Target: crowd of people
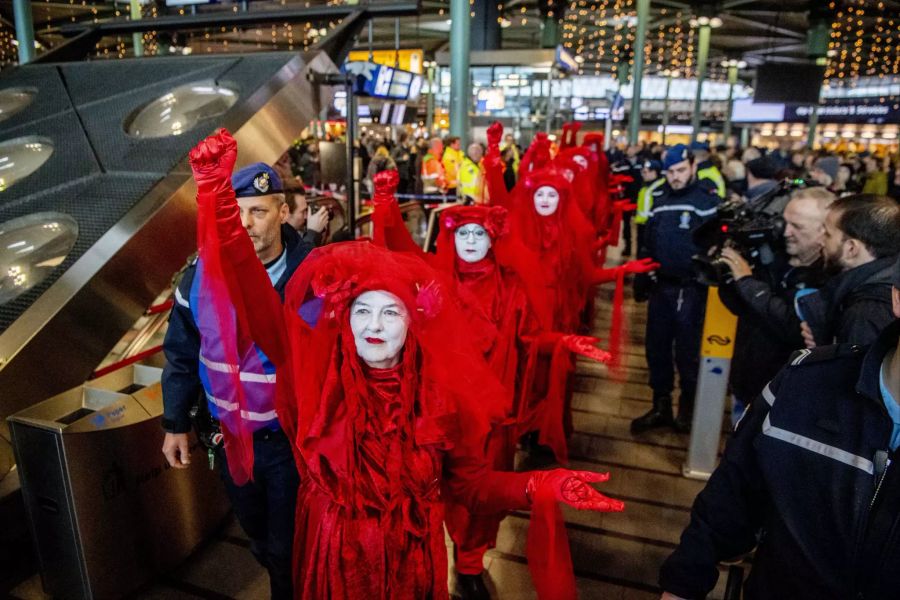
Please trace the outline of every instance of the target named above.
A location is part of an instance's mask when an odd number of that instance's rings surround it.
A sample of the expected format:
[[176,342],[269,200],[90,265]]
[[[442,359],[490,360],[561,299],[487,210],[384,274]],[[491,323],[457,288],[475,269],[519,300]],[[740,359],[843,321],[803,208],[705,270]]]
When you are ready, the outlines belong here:
[[[633,277],[635,300],[647,302],[646,352],[653,408],[630,424],[635,437],[663,428],[691,431],[704,312],[710,282],[739,321],[731,379],[735,430],[717,473],[697,499],[681,543],[660,571],[665,598],[701,598],[715,586],[718,562],[757,550],[747,598],[882,598],[899,569],[893,557],[899,475],[888,467],[900,439],[900,328],[900,211],[897,168],[886,158],[710,148],[708,144],[637,145],[605,151],[603,136],[567,124],[558,140],[539,133],[524,152],[494,123],[485,140],[462,149],[459,138],[399,139],[395,145],[369,136],[360,143],[374,208],[372,239],[322,245],[329,212],[307,206],[303,186],[315,181],[313,150],[271,166],[259,163],[234,171],[237,144],[225,130],[202,141],[190,155],[198,192],[199,256],[179,283],[165,343],[163,452],[172,468],[188,468],[191,428],[199,429],[257,559],[269,572],[273,598],[441,598],[486,599],[482,562],[507,511],[530,509],[529,567],[540,598],[575,598],[574,576],[558,503],[586,510],[621,512],[625,505],[593,488],[609,474],[559,469],[515,472],[516,448],[549,452],[566,465],[574,355],[618,365],[624,280]],[[461,201],[440,213],[436,254],[416,246],[400,215],[398,194],[446,195]],[[764,225],[764,243],[724,234],[708,245],[697,233],[727,214],[738,229],[745,218]],[[592,328],[596,285],[615,283],[611,332],[603,341],[583,335]],[[456,588],[448,591],[444,525],[452,538]],[[636,259],[608,268],[607,249],[617,246]]]

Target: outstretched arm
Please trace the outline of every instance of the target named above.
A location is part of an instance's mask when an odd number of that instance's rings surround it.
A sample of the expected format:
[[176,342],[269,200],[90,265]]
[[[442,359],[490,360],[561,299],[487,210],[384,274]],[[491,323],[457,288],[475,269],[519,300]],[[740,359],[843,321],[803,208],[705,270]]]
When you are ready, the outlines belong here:
[[386,170],[375,174],[373,178],[374,191],[373,234],[373,243],[395,251],[410,252],[420,255],[424,254],[424,250],[416,244],[404,223],[397,199],[395,194],[399,180],[399,176],[396,170]]
[[251,240],[242,226],[239,209],[231,183],[231,176],[237,156],[237,143],[228,131],[221,129],[199,143],[189,154],[190,163],[198,189],[198,238],[201,259],[212,280],[211,285],[222,284],[235,310],[239,321],[249,332],[254,341],[275,365],[282,364],[286,357],[286,336],[280,299],[255,251]]
[[511,208],[511,198],[504,181],[503,172],[504,167],[500,153],[499,144],[503,134],[503,126],[498,122],[494,122],[487,130],[488,147],[483,161],[485,174],[485,181],[491,205]]
[[643,258],[629,261],[619,266],[611,268],[598,268],[593,271],[591,278],[591,284],[600,284],[614,281],[618,278],[619,273],[632,274],[644,274],[656,270],[660,265],[649,258]]

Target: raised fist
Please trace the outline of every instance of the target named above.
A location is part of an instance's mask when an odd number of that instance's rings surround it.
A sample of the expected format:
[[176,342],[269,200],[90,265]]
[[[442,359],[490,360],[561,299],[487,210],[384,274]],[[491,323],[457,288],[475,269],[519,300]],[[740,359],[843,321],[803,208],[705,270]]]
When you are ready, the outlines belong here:
[[606,497],[593,488],[590,483],[606,482],[609,478],[609,473],[597,473],[589,471],[576,471],[565,469],[554,469],[546,471],[534,471],[528,481],[526,487],[526,495],[532,503],[536,494],[540,492],[551,492],[557,501],[562,502],[579,510],[587,510],[603,512],[622,512],[625,506],[623,502]]
[[503,125],[498,121],[496,121],[487,128],[487,135],[488,147],[495,146],[498,148],[503,135]]
[[231,179],[237,155],[237,143],[228,131],[220,128],[216,133],[202,140],[195,148],[190,151],[189,160],[197,187],[200,194],[212,194],[229,191],[231,187]]
[[397,189],[399,182],[399,174],[397,170],[391,169],[376,173],[373,177],[374,195],[373,200],[376,202],[384,202],[394,200],[394,195]]
[[562,344],[570,351],[602,363],[607,363],[612,359],[611,354],[595,346],[600,340],[594,337],[574,335],[566,335],[562,337]]

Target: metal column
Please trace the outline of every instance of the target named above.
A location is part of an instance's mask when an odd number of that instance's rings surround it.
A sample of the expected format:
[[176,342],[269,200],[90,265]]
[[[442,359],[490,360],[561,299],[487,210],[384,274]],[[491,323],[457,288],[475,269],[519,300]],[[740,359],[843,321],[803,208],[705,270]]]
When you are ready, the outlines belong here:
[[637,0],[637,20],[634,46],[634,67],[632,79],[633,87],[631,110],[629,117],[629,144],[637,144],[641,121],[641,102],[642,78],[645,58],[644,54],[650,0]]
[[808,127],[807,146],[810,150],[814,149],[816,141],[816,131],[818,123],[818,114],[819,106],[817,105],[813,106],[808,119]]
[[669,124],[670,116],[670,90],[672,78],[672,72],[667,70],[666,75],[666,84],[662,122],[663,129],[662,134],[662,144],[666,146],[667,129]]
[[433,133],[434,127],[434,117],[436,93],[435,84],[435,73],[436,67],[432,65],[427,67],[426,73],[427,73],[428,88],[429,92],[426,101],[426,114],[425,127],[429,136]]
[[347,171],[346,204],[348,227],[352,237],[356,238],[356,221],[359,213],[358,200],[359,196],[356,192],[356,186],[355,143],[357,136],[356,128],[358,115],[357,100],[353,90],[353,86],[348,84],[346,90],[347,121],[345,134],[346,138],[346,167]]
[[[133,42],[133,50],[135,58],[143,56],[143,34],[140,32],[136,32],[132,34]],[[141,6],[139,0],[130,0],[130,17],[132,21],[141,20],[142,16]]]
[[724,144],[725,142],[726,146],[731,135],[732,125],[733,96],[734,86],[737,82],[738,70],[738,66],[729,64],[728,69],[728,93],[727,106],[723,131]]
[[35,58],[35,43],[31,0],[13,0],[13,8],[17,42],[18,42],[18,50],[19,64],[22,65],[29,63]]
[[451,16],[450,43],[451,62],[450,129],[451,135],[459,137],[461,141],[461,147],[466,149],[468,142],[469,118],[469,109],[471,102],[471,91],[469,83],[470,59],[470,6],[468,0],[451,0],[450,12]]
[[711,32],[711,28],[709,24],[700,25],[699,30],[697,61],[697,86],[693,114],[691,123],[692,127],[692,141],[696,141],[699,132],[701,121],[701,113],[702,85],[705,79],[707,68],[707,64]]

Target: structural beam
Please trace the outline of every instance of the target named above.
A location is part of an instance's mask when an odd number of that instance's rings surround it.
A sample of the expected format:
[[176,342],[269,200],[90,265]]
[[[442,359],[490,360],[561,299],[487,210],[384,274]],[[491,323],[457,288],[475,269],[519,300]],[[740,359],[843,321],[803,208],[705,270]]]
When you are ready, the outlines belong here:
[[731,136],[732,126],[733,95],[734,87],[737,82],[738,74],[738,65],[729,65],[727,74],[728,78],[728,91],[727,106],[724,125],[723,128],[723,137],[726,145]]
[[694,107],[691,124],[692,126],[692,141],[696,141],[699,131],[701,123],[701,112],[702,88],[706,75],[711,32],[711,26],[707,24],[699,26],[698,40],[697,65],[697,87],[695,96]]
[[33,61],[35,57],[35,42],[31,0],[13,0],[13,8],[16,33],[16,37],[18,44],[18,50],[19,64],[23,65]]
[[637,19],[634,48],[634,68],[632,77],[633,89],[629,122],[629,144],[637,144],[641,123],[641,112],[642,78],[644,66],[646,33],[649,16],[650,0],[637,0]]
[[451,24],[450,35],[450,49],[451,59],[450,63],[451,77],[450,104],[450,129],[451,135],[459,137],[461,141],[461,147],[466,149],[468,142],[469,118],[469,110],[471,102],[471,89],[469,84],[470,62],[470,30],[471,26],[470,7],[468,0],[451,0],[450,5]]

